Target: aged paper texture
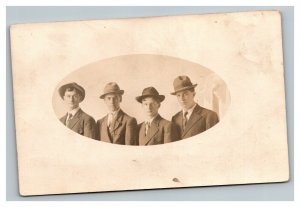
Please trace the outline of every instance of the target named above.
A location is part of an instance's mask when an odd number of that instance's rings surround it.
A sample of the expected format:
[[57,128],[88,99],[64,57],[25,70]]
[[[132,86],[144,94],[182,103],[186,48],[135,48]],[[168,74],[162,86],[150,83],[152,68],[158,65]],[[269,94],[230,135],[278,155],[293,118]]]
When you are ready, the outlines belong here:
[[[255,11],[249,12],[159,17],[46,23],[19,24],[11,27],[11,43],[14,99],[20,195],[36,195],[145,189],[278,182],[288,181],[289,177],[282,43],[280,12],[274,11]],[[153,119],[149,118],[157,109],[161,118],[159,123],[157,113]],[[189,112],[185,113],[189,106],[195,107]],[[109,97],[115,102],[110,106]]]

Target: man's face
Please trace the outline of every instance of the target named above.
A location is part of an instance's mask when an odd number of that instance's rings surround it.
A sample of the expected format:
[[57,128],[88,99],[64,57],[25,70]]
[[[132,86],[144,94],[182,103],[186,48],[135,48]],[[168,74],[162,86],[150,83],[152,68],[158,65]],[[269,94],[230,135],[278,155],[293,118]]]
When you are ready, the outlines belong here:
[[78,107],[81,100],[81,98],[80,94],[79,94],[74,90],[72,91],[65,91],[64,100],[64,101],[68,107],[70,111],[71,110],[74,109]]
[[179,103],[183,109],[187,109],[191,108],[194,104],[195,103],[194,100],[195,92],[193,92],[189,90],[184,90],[186,91],[181,91],[176,93],[177,98]]
[[117,94],[108,94],[104,97],[104,101],[109,111],[113,112],[114,111],[118,110],[120,106],[121,98],[121,96]]
[[158,114],[158,110],[160,106],[160,103],[156,101],[153,97],[147,97],[142,100],[142,107],[146,116],[151,118],[157,115]]

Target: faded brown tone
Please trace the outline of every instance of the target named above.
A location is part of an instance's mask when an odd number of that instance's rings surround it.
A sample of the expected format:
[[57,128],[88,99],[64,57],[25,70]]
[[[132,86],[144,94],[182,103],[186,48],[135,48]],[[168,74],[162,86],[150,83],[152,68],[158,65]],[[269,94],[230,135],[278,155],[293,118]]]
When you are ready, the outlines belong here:
[[[275,11],[251,12],[131,19],[46,23],[17,25],[11,27],[11,43],[14,91],[14,96],[20,193],[26,195],[52,194],[160,188],[276,182],[283,182],[289,178],[285,107],[280,13]],[[203,79],[203,83],[219,77],[225,82],[230,92],[231,102],[225,114],[217,125],[202,133],[193,137],[169,144],[137,147],[116,145],[85,138],[65,128],[57,119],[63,115],[63,110],[53,109],[57,101],[53,93],[62,81],[69,81],[68,76],[77,69],[107,58],[122,56],[127,54],[154,54],[175,57],[202,65],[211,70]],[[103,117],[100,100],[97,112],[88,106],[99,94],[106,82],[99,81],[99,92],[93,96],[89,92],[81,106],[84,111],[96,117]],[[170,77],[169,71],[162,70],[158,73],[154,71],[149,74],[160,78],[160,93],[165,94],[172,91],[172,85],[160,77]],[[139,82],[138,87],[124,88],[124,102],[140,93],[141,89],[154,84],[145,81],[144,85]],[[138,69],[134,65],[131,69],[118,74],[120,87],[126,87],[127,80],[121,78]],[[168,112],[165,107],[172,106],[161,104],[162,117],[169,119],[175,111]],[[89,84],[82,84],[87,92],[94,87],[94,81]],[[185,67],[178,68],[181,74],[189,75]],[[213,98],[203,100],[199,100],[199,104],[205,106],[205,100],[221,100]],[[209,89],[204,88],[198,91],[199,97]],[[219,90],[226,94],[227,87],[219,86]],[[151,65],[152,61],[143,61],[140,65]],[[127,59],[115,64],[128,65]],[[228,98],[216,104],[228,103]],[[199,79],[195,79],[191,76],[193,82],[200,83]],[[78,79],[83,72],[75,73]],[[174,104],[174,108],[178,111],[180,106]],[[159,65],[165,65],[163,57]],[[214,97],[218,94],[212,93],[209,97]],[[112,70],[107,74],[112,74],[116,71]],[[139,108],[132,105],[135,111]],[[136,76],[132,76],[133,83]]]

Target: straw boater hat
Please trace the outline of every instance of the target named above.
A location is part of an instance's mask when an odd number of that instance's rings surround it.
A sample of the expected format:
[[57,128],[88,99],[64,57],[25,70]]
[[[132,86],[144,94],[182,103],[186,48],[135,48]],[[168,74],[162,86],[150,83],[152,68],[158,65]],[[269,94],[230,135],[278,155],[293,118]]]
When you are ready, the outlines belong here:
[[178,91],[179,92],[190,89],[194,88],[198,85],[197,84],[193,84],[189,78],[188,76],[179,76],[174,80],[173,84],[174,88],[174,92],[171,93],[171,95],[175,95]]
[[104,99],[105,95],[109,94],[113,94],[113,93],[122,95],[124,94],[124,90],[120,90],[120,89],[117,83],[113,82],[108,83],[104,88],[102,96],[101,94],[100,97],[102,99]]
[[85,97],[85,91],[83,87],[74,82],[70,83],[63,85],[59,88],[59,94],[62,99],[63,99],[63,98],[65,94],[66,89],[69,88],[73,88],[78,89],[76,90],[80,93],[81,97],[81,101],[83,101]]
[[165,96],[164,95],[160,95],[157,90],[153,87],[148,87],[144,89],[141,96],[136,97],[136,100],[141,103],[142,103],[143,98],[149,97],[153,97],[160,101],[161,103],[165,98]]

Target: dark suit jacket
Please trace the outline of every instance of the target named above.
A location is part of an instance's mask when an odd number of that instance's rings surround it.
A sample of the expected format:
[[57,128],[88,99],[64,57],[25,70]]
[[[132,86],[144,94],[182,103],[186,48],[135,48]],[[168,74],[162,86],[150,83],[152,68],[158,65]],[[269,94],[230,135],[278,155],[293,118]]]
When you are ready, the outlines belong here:
[[[95,139],[96,139],[96,124],[94,119],[90,116],[80,109],[79,109],[72,119],[70,119],[69,125],[68,129],[69,128],[74,131],[81,135]],[[59,119],[65,126],[66,122],[67,116],[69,114],[67,114]]]
[[181,138],[182,139],[184,139],[198,134],[210,128],[219,122],[219,121],[218,117],[216,113],[212,111],[202,107],[197,104],[197,105],[194,109],[186,125],[185,131],[182,131],[183,112],[181,111],[176,114],[172,117],[172,121],[176,127],[177,131],[177,132]]
[[139,145],[152,145],[168,143],[171,142],[176,141],[180,138],[177,135],[175,127],[171,122],[166,120],[159,115],[152,121],[150,128],[148,129],[147,136],[145,136],[145,122],[139,124]]
[[98,140],[102,141],[116,144],[131,145],[137,145],[137,122],[135,118],[131,117],[125,113],[121,110],[120,110],[117,115],[116,120],[112,134],[109,133],[109,128],[108,130],[107,123],[108,115],[97,121]]

